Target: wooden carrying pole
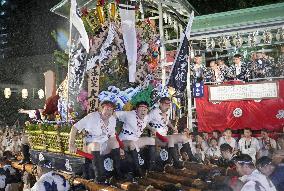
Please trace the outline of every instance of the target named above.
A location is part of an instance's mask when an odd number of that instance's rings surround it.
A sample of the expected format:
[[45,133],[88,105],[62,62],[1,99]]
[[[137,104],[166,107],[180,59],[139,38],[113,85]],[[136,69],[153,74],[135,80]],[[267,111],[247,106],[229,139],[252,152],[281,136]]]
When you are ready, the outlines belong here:
[[[83,184],[88,190],[93,191],[98,191],[102,190],[107,191],[121,191],[121,189],[109,186],[106,186],[98,184],[89,180],[88,180],[81,178],[77,177],[79,178],[74,178],[74,182],[77,182]],[[19,163],[17,162],[12,162],[12,166],[17,169],[22,171],[26,171],[31,174],[33,173],[33,171],[34,165],[30,164],[23,165],[19,165]],[[60,174],[66,178],[68,180],[73,178],[72,175],[67,174],[65,173],[59,172],[59,174]]]

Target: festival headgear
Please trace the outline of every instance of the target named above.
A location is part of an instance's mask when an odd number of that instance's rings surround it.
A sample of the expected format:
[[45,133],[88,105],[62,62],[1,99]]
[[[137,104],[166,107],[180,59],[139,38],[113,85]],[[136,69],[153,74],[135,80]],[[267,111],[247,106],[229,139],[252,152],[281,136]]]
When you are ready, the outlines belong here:
[[143,108],[147,108],[148,110],[149,104],[147,102],[141,101],[142,102],[138,102],[136,105],[136,108],[143,107]]
[[139,107],[148,109],[148,106],[146,105],[139,105]]
[[246,165],[244,164],[250,165],[254,165],[254,164],[251,157],[249,155],[245,154],[241,154],[237,156],[232,159],[233,162],[236,163],[240,164],[241,165]]
[[160,100],[160,103],[168,104],[172,103],[171,102],[170,98],[166,97],[162,97]]
[[114,103],[110,101],[103,101],[101,104],[102,109],[104,107],[109,107],[115,109],[116,107]]
[[256,164],[257,168],[262,168],[268,165],[272,164],[272,159],[267,156],[264,156],[260,158],[256,161]]

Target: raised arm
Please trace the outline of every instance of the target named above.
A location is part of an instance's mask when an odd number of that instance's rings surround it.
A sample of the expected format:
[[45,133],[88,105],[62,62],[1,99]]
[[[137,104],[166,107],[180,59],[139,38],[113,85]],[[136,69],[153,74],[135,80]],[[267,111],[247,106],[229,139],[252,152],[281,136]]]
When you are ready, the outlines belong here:
[[72,153],[76,153],[77,149],[75,143],[75,138],[78,131],[75,127],[76,126],[72,126],[71,131],[69,137],[69,152]]

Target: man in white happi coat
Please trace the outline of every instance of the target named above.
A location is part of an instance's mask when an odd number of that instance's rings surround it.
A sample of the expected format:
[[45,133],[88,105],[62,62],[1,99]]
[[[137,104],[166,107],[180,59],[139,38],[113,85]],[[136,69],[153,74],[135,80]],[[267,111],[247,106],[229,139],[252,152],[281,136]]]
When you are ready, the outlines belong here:
[[119,138],[123,141],[125,148],[129,150],[131,156],[134,162],[134,175],[138,177],[142,175],[139,163],[138,157],[138,153],[141,147],[142,148],[148,145],[149,149],[150,163],[149,169],[150,171],[154,170],[155,164],[155,159],[156,153],[155,148],[155,138],[151,137],[141,137],[141,136],[149,121],[148,110],[149,112],[149,107],[148,103],[143,101],[136,104],[136,109],[131,111],[119,111],[115,112],[116,117],[117,115],[118,120],[124,123],[122,131],[120,133]]
[[237,150],[237,144],[236,140],[232,137],[232,130],[230,128],[226,128],[224,131],[223,136],[219,138],[219,140],[218,145],[220,146],[225,143],[229,144],[233,149],[233,150]]
[[276,189],[274,185],[271,180],[255,168],[252,158],[249,155],[245,154],[241,154],[233,159],[235,163],[237,172],[242,176],[239,178],[244,184],[241,190],[242,191],[276,191]]
[[70,190],[70,186],[67,180],[61,175],[57,173],[52,170],[52,165],[51,161],[47,160],[43,160],[39,162],[37,166],[37,181],[31,189],[31,191],[68,191]]
[[[169,151],[169,161],[173,160],[173,165],[177,168],[181,169],[183,166],[178,156],[177,150],[174,145],[178,143],[182,143],[183,149],[187,153],[190,158],[193,156],[191,150],[189,143],[190,139],[184,134],[180,134],[176,133],[178,132],[176,128],[171,124],[170,119],[170,115],[169,110],[171,106],[171,102],[170,98],[166,97],[162,97],[160,100],[159,107],[152,109],[149,114],[149,119],[151,127],[155,129],[160,135],[168,137],[168,143],[162,142],[158,139],[156,137],[156,144],[162,146],[167,146]],[[174,130],[174,134],[172,135],[168,135],[168,131],[169,127]]]
[[251,136],[252,134],[252,133],[251,129],[247,128],[245,128],[244,131],[244,137],[240,139],[238,143],[239,149],[242,154],[247,154],[252,158],[253,162],[256,162],[256,158],[260,149],[259,143],[257,139]]
[[82,119],[75,124],[72,128],[70,133],[69,144],[69,151],[74,154],[77,150],[75,143],[75,137],[78,132],[85,130],[87,134],[86,139],[87,151],[95,156],[92,162],[95,174],[95,178],[96,182],[101,183],[105,183],[106,179],[104,171],[103,156],[110,153],[113,160],[113,165],[115,173],[117,179],[123,179],[123,176],[120,170],[120,152],[119,143],[116,138],[115,130],[116,126],[116,119],[113,115],[115,107],[115,104],[110,101],[102,101],[100,111],[90,113]]

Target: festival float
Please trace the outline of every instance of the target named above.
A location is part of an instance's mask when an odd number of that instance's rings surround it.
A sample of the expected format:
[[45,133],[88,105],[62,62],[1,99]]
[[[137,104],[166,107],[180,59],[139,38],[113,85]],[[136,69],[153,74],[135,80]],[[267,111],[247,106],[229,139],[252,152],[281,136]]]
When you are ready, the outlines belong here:
[[[143,100],[154,106],[158,99],[163,96],[171,96],[174,102],[172,119],[177,119],[187,111],[188,115],[188,126],[192,128],[191,88],[187,88],[188,92],[178,92],[184,95],[177,95],[174,90],[169,89],[165,86],[169,73],[165,43],[178,43],[178,39],[169,39],[168,35],[169,29],[164,33],[163,23],[173,23],[172,27],[181,33],[185,29],[184,20],[190,18],[190,13],[192,9],[187,6],[179,13],[172,9],[165,17],[163,10],[178,5],[182,7],[186,2],[172,3],[165,1],[165,6],[160,2],[146,1],[144,5],[139,5],[132,1],[126,2],[92,2],[78,1],[80,10],[76,9],[76,5],[65,0],[53,7],[51,11],[71,19],[68,56],[68,74],[57,90],[57,94],[48,99],[44,111],[32,122],[26,124],[25,131],[29,137],[33,162],[37,164],[37,160],[49,159],[53,162],[56,169],[78,175],[82,174],[82,165],[85,160],[80,154],[72,155],[68,152],[68,142],[71,126],[78,120],[87,113],[97,110],[99,101],[110,100],[116,103],[118,110],[131,110],[132,106],[139,101]],[[163,176],[159,173],[152,173],[138,181],[139,185],[131,183],[125,184],[116,183],[117,190],[163,190],[170,183],[174,184],[184,190],[199,190],[206,189],[215,181],[225,181],[225,177],[231,173],[221,168],[190,163],[186,163],[187,170],[176,170],[171,167],[167,167]],[[201,51],[195,44],[204,42],[205,50],[213,49],[215,56],[219,53],[215,49],[215,38],[221,39],[219,49],[231,48],[237,51],[240,42],[244,42],[238,34],[235,38],[232,34],[246,26],[248,30],[252,28],[251,23],[243,23],[238,30],[229,31],[233,40],[233,44],[223,41],[229,37],[222,33],[221,27],[207,30],[208,23],[215,26],[217,21],[210,16],[194,17],[190,40],[190,45],[196,53]],[[223,95],[229,90],[225,87],[217,85],[210,87],[205,86],[202,90],[206,96],[197,99],[197,113],[199,130],[210,132],[214,127],[208,127],[207,119],[210,114],[203,113],[205,110],[203,106],[209,103],[215,105],[221,102],[236,99],[228,94],[226,100]],[[283,103],[283,81],[264,83],[272,91],[264,95],[259,89],[255,94],[258,98],[253,97],[255,104],[271,99],[277,98],[277,103]],[[279,39],[284,40],[282,33],[283,15],[269,16],[265,25],[272,26],[273,31],[279,32]],[[278,129],[283,123],[283,104],[278,104],[275,111],[279,111],[276,115],[280,121],[275,122]],[[152,19],[146,19],[146,13],[142,12],[140,6],[148,8],[157,14],[157,4],[159,23],[152,15]],[[236,107],[232,112],[236,121],[249,111]],[[279,9],[283,11],[284,3],[266,7],[270,11],[274,14],[279,14]],[[112,173],[112,161],[109,156],[105,156],[104,166],[107,172]],[[84,152],[83,134],[76,138],[76,146]],[[93,182],[89,190],[100,190],[101,188]],[[168,154],[161,152],[158,160],[164,161]],[[234,17],[234,12],[219,14]],[[216,92],[208,97],[208,88]],[[255,88],[246,83],[248,92]],[[135,18],[135,10],[139,10],[139,18]],[[269,39],[269,34],[265,30],[264,37]],[[142,167],[144,164],[143,155],[140,160]],[[116,188],[102,187],[108,191]],[[243,10],[235,13],[241,12],[245,15],[248,11]],[[214,119],[224,118],[219,114]],[[90,184],[83,179],[79,179],[85,184]],[[268,19],[273,17],[279,19],[272,21]],[[258,29],[259,24],[255,26],[254,30]],[[235,85],[235,93],[239,90]],[[78,30],[83,27],[85,31]],[[246,107],[245,100],[242,105]],[[234,128],[240,128],[240,124]],[[220,36],[216,35],[217,30]],[[254,8],[258,10],[262,8]]]

